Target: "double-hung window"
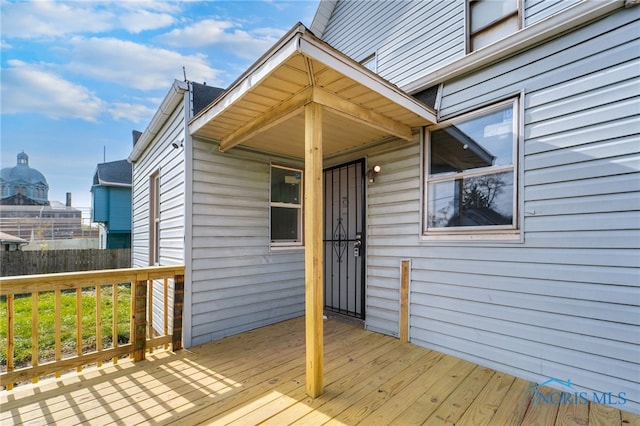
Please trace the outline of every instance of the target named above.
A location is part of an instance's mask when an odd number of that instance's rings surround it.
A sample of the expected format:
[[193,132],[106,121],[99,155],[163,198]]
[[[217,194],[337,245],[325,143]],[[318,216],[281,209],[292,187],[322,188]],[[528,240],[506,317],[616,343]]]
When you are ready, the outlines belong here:
[[518,31],[521,27],[520,0],[469,0],[467,3],[468,52],[474,51]]
[[499,235],[516,235],[518,223],[517,207],[518,109],[517,100],[511,100],[444,122],[425,131],[425,201],[424,234],[428,237],[439,236],[477,238],[483,235],[490,238]]
[[298,246],[302,245],[302,171],[298,169],[289,168],[278,166],[271,166],[271,242],[272,246]]

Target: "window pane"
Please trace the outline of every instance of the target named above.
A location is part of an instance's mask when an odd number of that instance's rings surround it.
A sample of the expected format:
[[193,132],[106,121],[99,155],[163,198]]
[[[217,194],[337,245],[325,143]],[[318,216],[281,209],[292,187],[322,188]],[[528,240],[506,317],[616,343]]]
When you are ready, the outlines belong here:
[[301,203],[301,172],[299,171],[275,167],[271,167],[271,201],[284,203],[299,204]]
[[511,105],[500,110],[453,125],[448,126],[431,132],[429,173],[432,175],[442,173],[458,172],[478,168],[513,164],[513,110]]
[[474,32],[509,14],[517,12],[517,4],[516,0],[478,0],[470,3],[471,11],[471,31]]
[[271,237],[272,241],[300,241],[299,234],[299,227],[300,209],[293,208],[271,207]]
[[473,34],[471,42],[473,51],[488,45],[496,41],[506,37],[518,31],[519,29],[519,16],[514,15],[508,19],[477,33]]
[[500,225],[513,225],[513,171],[464,178],[428,184],[428,227],[433,228]]

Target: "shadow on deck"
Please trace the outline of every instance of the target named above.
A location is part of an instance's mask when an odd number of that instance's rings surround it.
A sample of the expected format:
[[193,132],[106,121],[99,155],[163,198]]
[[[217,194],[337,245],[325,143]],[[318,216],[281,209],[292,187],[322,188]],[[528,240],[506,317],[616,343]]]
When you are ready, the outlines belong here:
[[127,361],[55,380],[46,380],[0,393],[0,424],[163,424],[178,423],[182,425],[203,424],[273,425],[298,424],[311,425],[328,424],[400,425],[425,424],[509,424],[640,425],[640,417],[607,406],[595,404],[572,405],[532,404],[532,388],[535,384],[499,372],[334,320],[325,321],[325,394],[314,400],[304,394],[304,319],[298,318],[178,352],[156,352],[147,356],[147,361],[135,363]]

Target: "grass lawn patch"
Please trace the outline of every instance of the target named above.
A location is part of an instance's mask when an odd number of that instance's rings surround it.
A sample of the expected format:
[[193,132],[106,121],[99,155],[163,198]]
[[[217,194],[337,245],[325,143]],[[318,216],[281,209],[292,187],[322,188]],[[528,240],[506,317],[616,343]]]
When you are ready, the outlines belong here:
[[[113,285],[99,287],[101,303],[101,317],[96,319],[96,306],[97,296],[95,287],[85,288],[81,290],[80,317],[82,336],[80,343],[77,337],[78,307],[76,290],[65,290],[61,292],[61,350],[63,358],[77,354],[78,346],[82,348],[83,353],[94,351],[97,347],[96,336],[96,324],[99,323],[102,336],[102,349],[113,348]],[[18,368],[30,365],[32,354],[31,332],[34,315],[32,315],[32,295],[26,294],[14,297],[14,367]],[[55,292],[41,292],[38,297],[37,317],[38,321],[38,362],[42,363],[55,360]],[[119,344],[128,343],[130,338],[131,302],[131,287],[129,283],[117,285],[117,338]],[[0,301],[0,371],[6,371],[7,355],[7,302],[5,296]]]

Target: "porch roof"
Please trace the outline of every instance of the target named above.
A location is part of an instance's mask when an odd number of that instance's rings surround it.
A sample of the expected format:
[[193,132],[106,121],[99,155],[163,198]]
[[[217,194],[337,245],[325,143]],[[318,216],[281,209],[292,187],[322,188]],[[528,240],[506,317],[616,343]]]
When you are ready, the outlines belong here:
[[317,38],[300,22],[227,89],[225,93],[196,116],[189,124],[190,134],[219,142],[221,152],[239,145],[263,151],[299,158],[304,158],[304,106],[310,103],[320,104],[323,108],[323,154],[327,156],[391,136],[409,140],[413,139],[412,129],[436,122],[435,111]]

